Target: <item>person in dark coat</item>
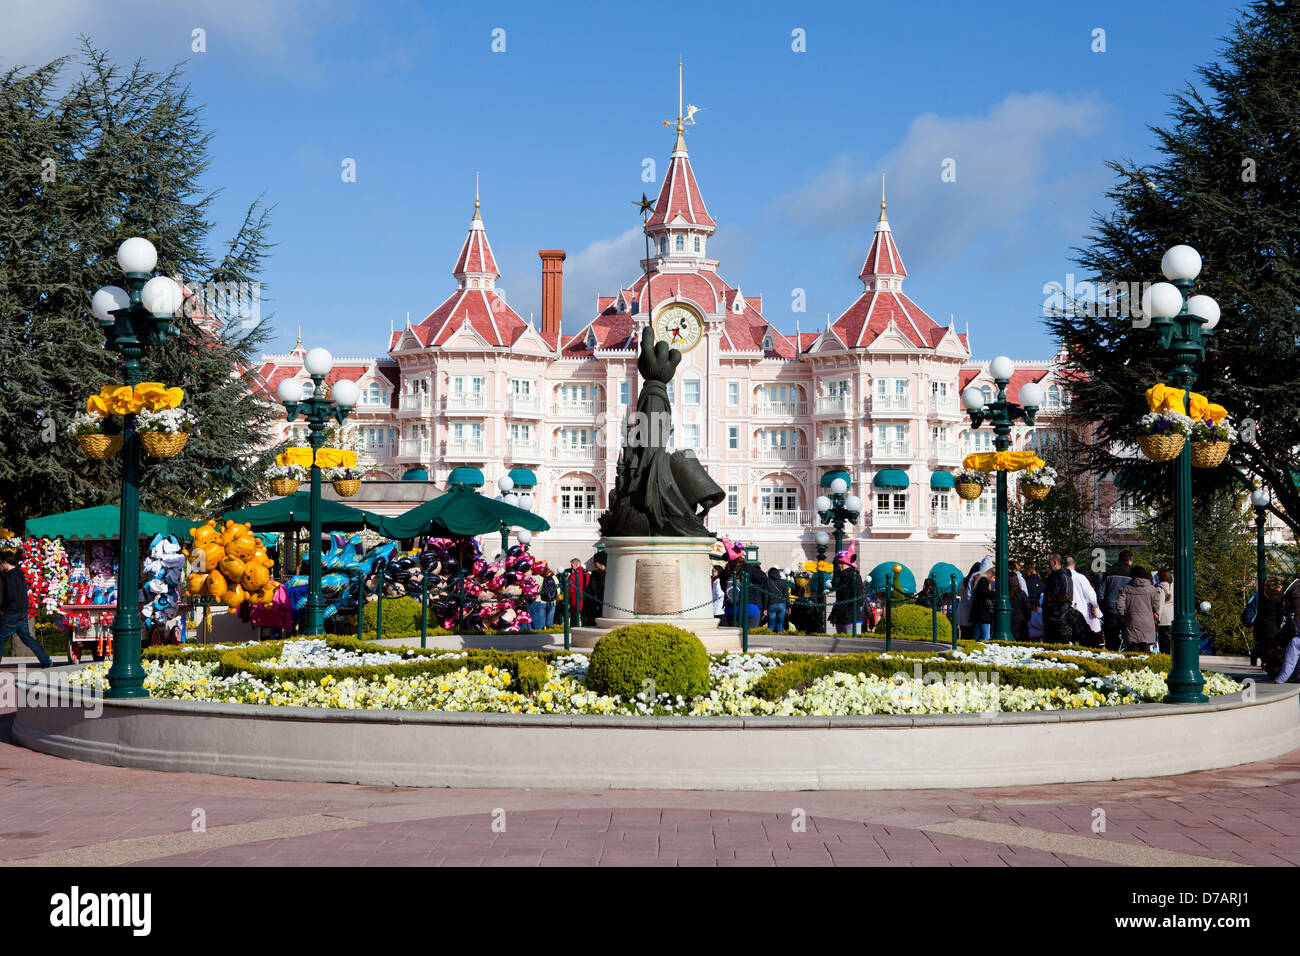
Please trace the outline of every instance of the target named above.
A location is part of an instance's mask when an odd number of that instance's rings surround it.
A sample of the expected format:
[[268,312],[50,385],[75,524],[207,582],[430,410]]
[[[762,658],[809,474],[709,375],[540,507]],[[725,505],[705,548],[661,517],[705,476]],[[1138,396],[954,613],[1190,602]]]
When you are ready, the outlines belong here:
[[922,589],[917,594],[914,601],[917,605],[928,609],[933,607],[936,598],[934,590],[934,583],[932,579],[926,579]]
[[1122,622],[1117,607],[1117,603],[1120,592],[1130,583],[1134,570],[1132,563],[1132,551],[1122,550],[1119,554],[1117,563],[1109,569],[1103,579],[1098,593],[1103,617],[1102,630],[1106,648],[1117,652],[1122,646],[1125,639]]
[[1021,589],[1019,581],[1013,577],[1009,581],[1009,594],[1011,611],[1010,628],[1013,638],[1020,641],[1026,641],[1030,639],[1028,630],[1029,620],[1034,610],[1035,606],[1025,591]]
[[1034,565],[1027,565],[1024,570],[1025,588],[1027,595],[1034,606],[1037,606],[1044,591],[1044,581],[1039,575]]
[[0,600],[0,655],[5,650],[11,636],[16,635],[33,653],[38,659],[42,668],[50,668],[53,663],[50,657],[32,634],[28,624],[28,585],[25,575],[19,566],[22,560],[22,552],[7,550],[0,553],[0,571],[3,577],[3,596]]
[[1289,609],[1290,619],[1283,629],[1279,636],[1276,649],[1281,652],[1280,669],[1275,674],[1271,666],[1267,668],[1276,683],[1285,683],[1298,676],[1297,665],[1300,661],[1300,585],[1300,581],[1293,581],[1284,594],[1284,605]]
[[769,627],[773,634],[784,633],[788,616],[790,599],[790,589],[779,569],[774,566],[768,569],[766,586],[768,593],[768,602],[767,611]]
[[1262,593],[1257,596],[1257,606],[1256,617],[1252,624],[1254,643],[1251,653],[1252,661],[1264,655],[1279,639],[1286,615],[1286,610],[1283,600],[1284,587],[1281,579],[1275,576],[1270,576],[1265,579]]
[[597,618],[603,615],[603,601],[605,585],[606,567],[606,555],[601,552],[596,554],[593,560],[594,569],[591,573],[587,588],[588,596],[583,603],[582,612],[582,618],[584,626],[595,627]]
[[[851,557],[849,561],[836,560],[835,585],[835,597],[836,601],[831,618],[840,633],[859,633],[861,629],[861,622],[871,619],[871,612],[867,588]],[[857,619],[854,618],[854,603],[852,599],[856,596]]]
[[1069,643],[1073,635],[1069,614],[1072,607],[1073,585],[1070,573],[1064,568],[1060,554],[1052,553],[1048,559],[1050,573],[1046,581],[1042,604],[1043,630],[1043,639],[1045,643]]
[[996,588],[994,583],[995,569],[991,568],[977,576],[973,592],[970,619],[974,629],[974,639],[980,641],[990,641],[992,636],[991,628],[994,621],[994,613],[993,606]]
[[566,598],[571,627],[579,626],[584,617],[583,610],[585,603],[584,595],[589,590],[591,572],[585,569],[578,558],[571,559]]

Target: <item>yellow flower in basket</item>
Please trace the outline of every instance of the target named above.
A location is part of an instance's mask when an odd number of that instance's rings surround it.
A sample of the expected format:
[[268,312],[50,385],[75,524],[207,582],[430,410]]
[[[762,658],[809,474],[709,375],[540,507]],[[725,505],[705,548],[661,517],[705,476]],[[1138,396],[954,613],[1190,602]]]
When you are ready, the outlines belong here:
[[143,407],[153,411],[158,411],[178,407],[182,402],[184,395],[183,391],[178,387],[167,388],[162,383],[154,382],[148,382],[137,385],[134,390],[136,398],[140,401]]
[[276,463],[282,466],[295,465],[302,467],[310,467],[312,463],[312,452],[310,448],[300,447],[290,447],[276,457]]

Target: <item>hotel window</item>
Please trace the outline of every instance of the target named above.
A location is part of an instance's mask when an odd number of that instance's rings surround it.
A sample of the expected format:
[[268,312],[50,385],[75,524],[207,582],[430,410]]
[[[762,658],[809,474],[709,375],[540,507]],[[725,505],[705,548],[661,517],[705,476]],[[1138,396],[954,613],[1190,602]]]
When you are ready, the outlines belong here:
[[452,436],[455,443],[460,444],[470,442],[477,442],[481,440],[483,432],[482,422],[455,422],[452,426]]
[[1052,384],[1046,391],[1046,400],[1045,407],[1053,409],[1057,409],[1063,407],[1063,397],[1061,387]]
[[727,430],[727,446],[729,450],[739,450],[739,426],[729,426]]
[[798,488],[790,486],[766,486],[760,488],[760,511],[765,514],[797,512]]
[[526,402],[532,400],[534,381],[527,379],[511,378],[509,384],[510,394],[513,399]]
[[961,433],[961,440],[964,450],[970,452],[989,451],[993,450],[993,436],[991,430],[966,430]]
[[377,383],[371,383],[367,390],[364,404],[373,405],[387,404],[387,397],[381,386]]
[[824,382],[825,395],[829,397],[848,396],[851,392],[851,382],[847,379],[838,379]]
[[739,509],[739,490],[738,485],[731,484],[727,486],[727,513],[728,517],[738,517]]
[[459,397],[469,397],[480,398],[483,392],[485,379],[481,377],[455,376],[451,378],[451,390],[453,395]]
[[908,438],[908,429],[906,425],[876,425],[876,440],[878,444],[895,443],[906,445]]
[[667,384],[667,391],[670,404],[675,404],[676,400],[675,395],[675,381],[670,380]]
[[683,382],[683,401],[685,405],[700,405],[701,384],[699,380],[688,379]]
[[577,406],[584,405],[594,400],[596,387],[585,384],[568,384],[561,385],[559,390],[560,404],[568,406]]
[[693,241],[694,243],[694,252],[698,254],[702,251],[701,239],[699,236],[695,236]]
[[619,382],[619,405],[626,406],[630,404],[630,382],[626,381]]
[[509,432],[511,445],[527,445],[532,443],[532,426],[529,424],[511,423]]
[[932,494],[930,504],[931,514],[949,514],[950,496],[946,494]]
[[679,234],[675,236],[675,252],[685,252],[685,236]]
[[931,395],[937,398],[945,398],[950,394],[949,389],[949,383],[945,381],[931,381]]
[[560,512],[566,515],[597,510],[597,489],[593,486],[582,484],[560,485],[559,492]]
[[988,385],[979,386],[979,391],[985,403],[990,403],[994,401],[995,395],[993,388]]
[[732,408],[739,407],[740,401],[740,383],[737,381],[727,381],[727,397],[726,402],[727,406]]
[[907,492],[901,492],[887,493],[881,492],[876,494],[876,514],[901,514],[907,512]]
[[661,236],[659,240],[659,249],[660,255],[666,255],[668,250],[668,241],[666,236]]
[[940,444],[946,444],[949,440],[949,430],[948,426],[931,426],[930,431],[930,436],[931,446],[934,447]]
[[681,446],[683,448],[700,449],[700,426],[696,424],[685,424],[681,426],[682,439]]
[[768,429],[759,432],[760,444],[770,448],[778,448],[797,447],[799,443],[798,432],[793,429]]
[[560,434],[561,446],[573,450],[586,450],[590,444],[591,430],[584,428],[566,428],[561,430]]

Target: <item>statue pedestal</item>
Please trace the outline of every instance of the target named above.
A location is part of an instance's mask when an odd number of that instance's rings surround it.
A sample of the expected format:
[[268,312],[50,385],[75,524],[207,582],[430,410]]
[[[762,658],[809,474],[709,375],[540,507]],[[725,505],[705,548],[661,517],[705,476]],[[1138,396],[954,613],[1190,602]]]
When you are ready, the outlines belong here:
[[741,650],[740,628],[720,628],[712,612],[711,549],[715,539],[708,537],[608,537],[603,539],[606,568],[603,616],[597,619],[597,628],[575,628],[570,638],[574,647],[593,647],[598,639],[610,630],[635,622],[664,623],[695,633],[710,651]]

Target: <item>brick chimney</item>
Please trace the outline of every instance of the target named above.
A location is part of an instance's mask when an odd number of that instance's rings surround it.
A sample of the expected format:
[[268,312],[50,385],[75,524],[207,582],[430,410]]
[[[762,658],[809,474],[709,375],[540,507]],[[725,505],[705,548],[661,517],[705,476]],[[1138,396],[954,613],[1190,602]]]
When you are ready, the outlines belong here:
[[557,341],[561,331],[562,309],[562,264],[566,257],[564,250],[539,250],[538,254],[542,261],[542,321],[541,332],[548,341]]

